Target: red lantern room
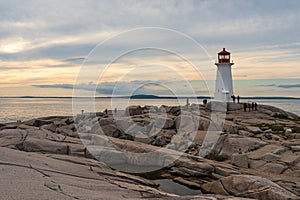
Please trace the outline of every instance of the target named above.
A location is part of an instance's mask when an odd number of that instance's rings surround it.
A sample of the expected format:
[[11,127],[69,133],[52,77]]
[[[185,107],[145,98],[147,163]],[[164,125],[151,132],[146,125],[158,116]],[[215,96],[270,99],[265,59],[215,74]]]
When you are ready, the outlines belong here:
[[221,63],[230,63],[230,52],[226,51],[224,47],[222,51],[218,53],[218,62]]

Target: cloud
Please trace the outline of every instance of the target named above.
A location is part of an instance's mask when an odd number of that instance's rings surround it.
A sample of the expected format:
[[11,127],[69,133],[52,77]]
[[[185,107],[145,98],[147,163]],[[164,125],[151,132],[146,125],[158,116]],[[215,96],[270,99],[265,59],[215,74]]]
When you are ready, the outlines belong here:
[[260,86],[272,87],[276,87],[278,85],[274,84],[263,84],[261,85],[257,85]]
[[86,59],[86,57],[73,57],[65,59],[64,60],[64,61],[69,62],[73,62],[82,61]]
[[34,87],[43,88],[50,88],[71,89],[75,89],[89,91],[95,91],[99,94],[106,95],[130,95],[143,94],[162,95],[166,95],[170,96],[177,95],[187,95],[204,94],[208,95],[208,90],[203,87],[190,87],[186,85],[190,83],[185,83],[181,81],[165,82],[144,81],[136,80],[137,81],[123,82],[125,81],[115,82],[105,82],[98,84],[91,83],[85,84],[79,84],[75,85],[71,84],[59,84],[33,85]]
[[300,84],[278,84],[280,85],[274,84],[265,84],[261,85],[257,85],[259,86],[274,87],[282,88],[286,89],[291,88],[300,88]]
[[[296,35],[292,37],[290,33],[299,31],[299,27],[294,25],[299,21],[299,2],[295,1],[284,2],[280,1],[270,2],[253,1],[247,2],[233,1],[221,4],[217,1],[194,1],[180,2],[171,0],[162,2],[150,1],[88,1],[90,3],[69,1],[46,1],[40,2],[32,0],[24,2],[6,2],[1,3],[1,28],[0,34],[1,38],[8,38],[18,36],[31,43],[28,48],[44,48],[56,46],[59,48],[65,48],[63,44],[73,43],[90,44],[97,44],[113,34],[136,27],[151,26],[165,27],[181,31],[190,35],[199,41],[210,44],[227,43],[230,45],[246,46],[255,46],[259,43],[264,44],[269,41],[276,41],[279,37],[281,42],[285,40],[295,41]],[[226,16],[226,20],[219,20],[222,16]],[[73,48],[74,54],[78,51],[77,47]],[[34,52],[39,56],[39,51]],[[221,17],[218,13],[222,13]]]
[[300,84],[289,84],[285,85],[279,85],[276,87],[285,88],[300,88]]
[[[175,0],[157,1],[136,1],[130,0],[120,1],[116,0],[106,1],[91,0],[87,2],[67,0],[66,1],[54,0],[39,1],[35,0],[21,1],[14,0],[10,1],[1,1],[0,6],[0,57],[1,61],[0,72],[0,84],[9,81],[22,84],[39,77],[44,80],[32,84],[39,85],[52,85],[56,83],[74,83],[76,67],[86,57],[97,44],[123,31],[138,27],[162,27],[177,30],[190,36],[203,45],[214,60],[217,52],[224,46],[231,51],[237,67],[232,68],[234,77],[251,79],[280,77],[287,78],[294,77],[299,78],[300,73],[298,52],[300,51],[299,38],[300,27],[296,25],[300,19],[300,1],[295,0],[285,1],[278,0],[266,1],[244,1],[234,0],[222,3],[216,0],[204,1],[179,1]],[[156,41],[169,47],[178,47],[193,60],[201,60],[201,56],[196,52],[192,52],[190,47],[171,37],[162,37],[152,34],[145,34],[145,39]],[[107,47],[102,58],[107,58],[119,49],[124,49],[133,45],[125,39],[118,43]],[[110,74],[110,81],[116,81],[125,65],[135,65],[138,59],[129,60],[124,59],[119,64],[117,69]],[[171,58],[163,55],[160,59],[171,66],[179,65]],[[99,93],[111,94],[111,86],[104,85],[99,89]],[[170,79],[167,73],[156,74],[157,79]],[[106,64],[111,60],[97,60],[96,65]],[[206,65],[212,72],[210,78],[215,76],[213,65]],[[155,83],[149,84],[143,90],[153,90]],[[154,55],[148,57],[141,55],[140,59],[153,59]],[[146,78],[146,73],[151,74],[150,70],[144,72],[140,79]],[[132,83],[123,85],[130,88],[137,86]],[[293,86],[281,86],[281,88],[297,88]],[[60,84],[51,87],[69,87]],[[136,38],[136,42],[144,38]],[[40,64],[39,60],[46,61]],[[160,89],[156,91],[164,91]]]
[[33,85],[34,87],[45,88],[56,88],[69,89],[73,89],[74,86],[71,84],[51,84],[53,85],[49,84],[47,85]]

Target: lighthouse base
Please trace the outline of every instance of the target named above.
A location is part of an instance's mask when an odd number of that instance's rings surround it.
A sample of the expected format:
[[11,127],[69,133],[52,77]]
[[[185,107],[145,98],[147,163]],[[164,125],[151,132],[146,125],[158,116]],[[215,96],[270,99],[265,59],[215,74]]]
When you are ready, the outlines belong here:
[[226,112],[227,110],[227,103],[223,101],[219,101],[213,100],[209,102],[208,102],[205,108],[211,111],[222,112]]
[[211,111],[222,112],[232,111],[241,110],[243,109],[243,105],[242,103],[238,103],[226,102],[213,100],[207,103],[205,108]]

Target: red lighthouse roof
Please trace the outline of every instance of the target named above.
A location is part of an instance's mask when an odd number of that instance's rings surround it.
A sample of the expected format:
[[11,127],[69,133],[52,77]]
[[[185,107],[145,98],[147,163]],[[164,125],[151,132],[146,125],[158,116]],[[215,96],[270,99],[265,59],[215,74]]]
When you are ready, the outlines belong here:
[[224,47],[222,51],[217,54],[219,55],[230,55],[230,52],[226,51]]
[[226,51],[224,47],[222,51],[218,53],[218,63],[230,63],[230,52]]

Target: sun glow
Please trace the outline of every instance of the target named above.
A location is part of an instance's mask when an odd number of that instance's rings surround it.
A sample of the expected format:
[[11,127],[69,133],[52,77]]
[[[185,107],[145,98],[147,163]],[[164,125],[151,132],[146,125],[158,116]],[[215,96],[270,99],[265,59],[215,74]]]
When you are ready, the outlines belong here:
[[27,45],[28,41],[27,43],[23,38],[13,38],[15,39],[11,39],[3,41],[0,42],[0,52],[5,53],[16,53],[21,51],[24,50]]

